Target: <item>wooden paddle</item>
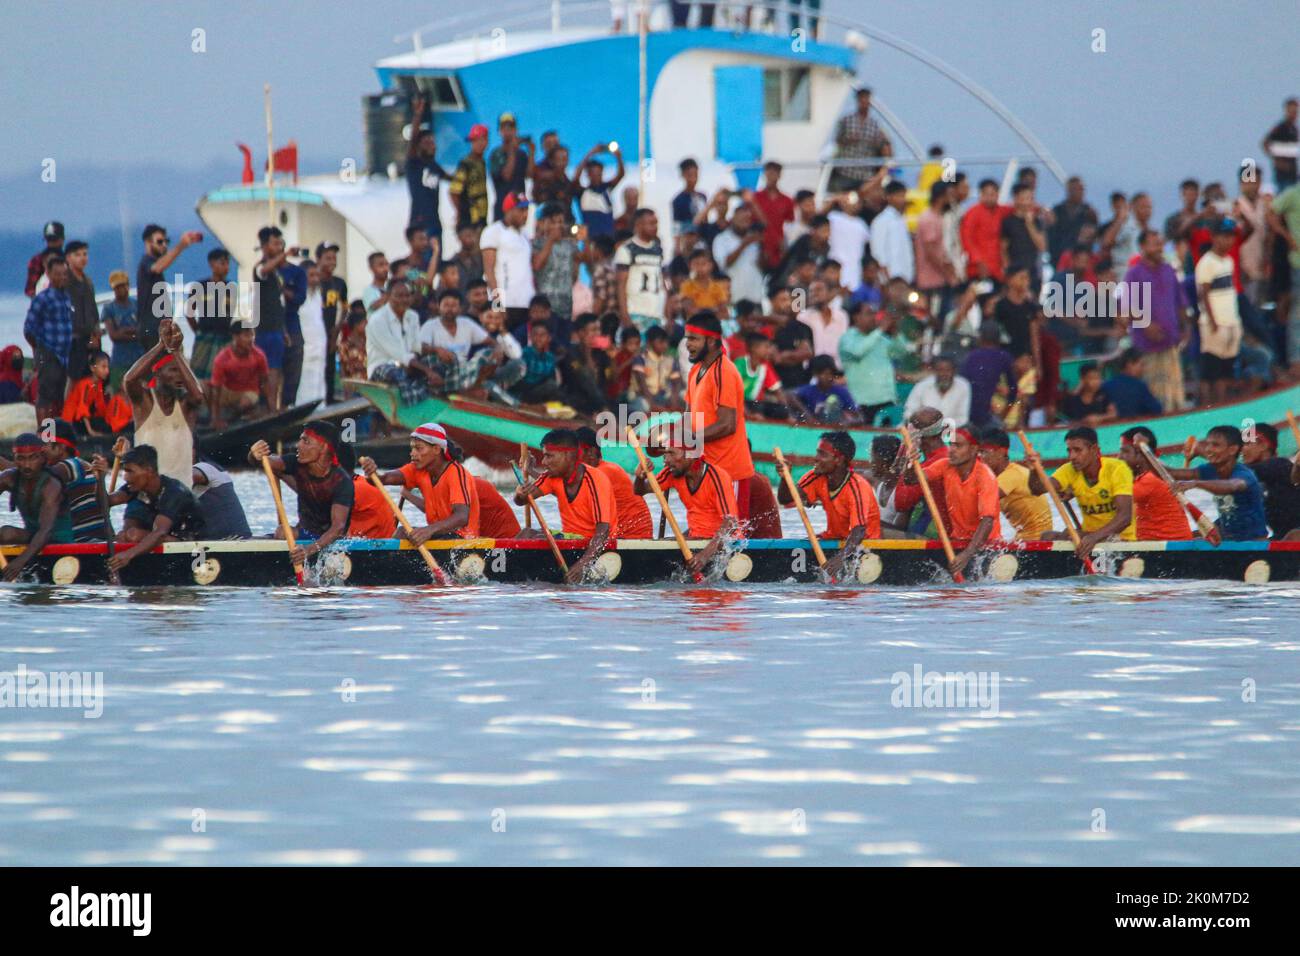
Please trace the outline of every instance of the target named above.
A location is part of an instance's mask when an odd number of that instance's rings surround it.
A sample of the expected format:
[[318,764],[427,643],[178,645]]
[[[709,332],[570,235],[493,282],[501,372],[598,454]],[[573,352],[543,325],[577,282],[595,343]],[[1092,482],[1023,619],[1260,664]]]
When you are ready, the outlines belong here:
[[[369,479],[378,490],[409,537],[414,535],[414,530],[401,508],[388,494],[382,481],[377,473],[369,475]],[[450,582],[445,571],[436,561],[426,545],[422,543],[416,546],[428,566],[434,580],[437,584],[446,585]]]
[[[541,513],[536,503],[531,496],[525,495],[526,505],[526,512],[535,515],[539,527],[543,532],[560,569],[563,575],[567,576],[569,568],[565,559],[547,523]],[[511,463],[520,489],[529,482],[518,464]]]
[[[919,457],[912,460],[914,471],[933,520],[946,556],[950,564],[955,563],[956,555],[943,520],[936,503],[930,486]],[[905,453],[911,458],[914,452],[914,444],[909,429],[905,425],[899,429]],[[964,576],[959,572],[953,575],[955,583],[964,583]]]
[[[521,441],[520,446],[519,470],[526,475],[529,460],[527,444]],[[525,529],[531,529],[532,523],[532,512],[530,508],[525,508]]]
[[1188,501],[1185,495],[1175,487],[1175,481],[1158,457],[1148,448],[1145,440],[1135,439],[1135,444],[1153,470],[1165,483],[1183,508],[1191,514],[1203,537],[1217,547],[1221,542],[1221,538],[1214,523],[1202,512]]
[[[296,547],[293,531],[288,519],[280,492],[278,481],[272,469],[268,454],[262,457],[261,462],[276,506],[279,524],[290,551]],[[304,571],[302,565],[295,562],[293,566],[298,586],[302,586],[304,581]]]
[[1184,444],[1183,450],[1184,462],[1184,468],[1190,468],[1195,455],[1195,450],[1196,440],[1195,436],[1188,436]]
[[[97,478],[96,496],[103,515],[103,527],[106,543],[106,555],[111,560],[115,554],[115,538],[112,527],[110,515],[111,507],[108,501],[108,494],[106,490],[104,477],[101,472]],[[119,572],[110,570],[109,575],[109,582],[114,585],[121,585]]]
[[[641,465],[645,469],[647,480],[661,507],[661,515],[667,519],[685,561],[689,564],[694,556],[678,523],[670,508],[667,500],[654,472],[649,463],[634,429],[628,427],[627,431],[628,437]],[[696,583],[701,583],[705,580],[701,573],[692,571],[692,575]]]
[[115,491],[121,464],[121,457],[115,454],[107,487],[107,491],[110,495]]
[[[1068,510],[1054,484],[1047,474],[1039,459],[1032,464],[1040,481],[1046,489],[1054,505],[1061,516],[1071,540],[1077,549],[1081,543],[1081,537],[1072,520],[1073,515],[1072,510]],[[1027,455],[1035,455],[1034,450],[1025,432],[1021,430],[1016,433],[1024,448]],[[1084,567],[1088,574],[1097,574],[1096,568],[1090,557],[1085,555],[1083,559]]]
[[825,568],[827,560],[813,527],[805,506],[800,492],[787,463],[779,447],[774,447],[773,454],[788,490],[793,498],[800,517],[808,535],[810,544],[820,568]]

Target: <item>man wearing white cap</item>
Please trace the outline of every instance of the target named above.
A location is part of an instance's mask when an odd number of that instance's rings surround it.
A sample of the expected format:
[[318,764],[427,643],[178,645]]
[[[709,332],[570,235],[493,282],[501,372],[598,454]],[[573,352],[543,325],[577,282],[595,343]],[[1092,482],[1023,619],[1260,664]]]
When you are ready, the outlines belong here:
[[[382,473],[382,483],[418,492],[423,501],[427,525],[423,528],[416,528],[411,535],[400,533],[419,546],[434,537],[452,537],[473,538],[479,535],[479,502],[473,478],[465,467],[454,459],[449,452],[447,435],[443,427],[435,423],[426,423],[415,429],[410,436],[410,462],[399,470]],[[368,478],[379,471],[372,458],[363,457],[358,461]]]

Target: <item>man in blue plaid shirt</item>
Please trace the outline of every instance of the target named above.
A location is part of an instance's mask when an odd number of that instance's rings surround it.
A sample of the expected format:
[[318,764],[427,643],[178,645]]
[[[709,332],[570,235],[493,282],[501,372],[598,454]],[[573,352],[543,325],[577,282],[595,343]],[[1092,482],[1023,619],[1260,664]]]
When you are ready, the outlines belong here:
[[37,402],[37,422],[60,417],[67,384],[67,366],[73,338],[73,305],[68,291],[69,273],[66,261],[61,254],[48,257],[45,268],[51,285],[32,299],[24,325],[24,336],[33,350],[38,381]]

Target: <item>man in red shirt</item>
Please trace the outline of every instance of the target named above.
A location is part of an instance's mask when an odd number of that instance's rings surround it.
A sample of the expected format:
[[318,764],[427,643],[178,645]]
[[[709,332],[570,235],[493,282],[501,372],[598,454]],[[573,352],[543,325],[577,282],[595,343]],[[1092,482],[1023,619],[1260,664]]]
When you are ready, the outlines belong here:
[[[999,525],[1000,515],[997,479],[991,470],[978,456],[979,442],[971,430],[963,427],[956,430],[947,457],[930,463],[922,469],[933,491],[942,486],[946,503],[942,509],[945,526],[953,542],[969,542],[951,563],[949,569],[955,579],[988,540],[1000,540]],[[910,461],[904,473],[903,484],[919,483]]]
[[584,464],[601,472],[608,479],[614,494],[617,512],[615,537],[620,539],[631,538],[646,539],[654,536],[653,523],[649,509],[643,497],[634,491],[632,479],[617,463],[604,460],[596,431],[587,425],[575,430],[580,444],[580,458]]
[[[555,495],[561,516],[562,529],[566,534],[588,539],[589,543],[578,561],[570,565],[566,583],[579,583],[584,579],[587,569],[605,549],[618,518],[614,494],[608,479],[599,471],[580,461],[580,444],[576,431],[568,429],[554,429],[542,437],[542,459],[543,473],[515,492],[515,504],[526,505],[526,499]],[[526,537],[539,535],[525,531],[519,536]]]
[[[938,409],[924,407],[917,410],[908,420],[908,425],[914,430],[923,461],[927,466],[938,459],[947,459],[949,451],[943,436],[947,424]],[[894,495],[894,508],[900,515],[909,516],[924,499],[919,484],[901,483],[897,485]],[[920,519],[909,522],[907,530],[933,537],[931,530],[933,522],[927,508],[920,511]],[[941,513],[947,513],[943,485],[935,485],[932,489],[937,507]]]
[[1000,284],[1003,280],[1003,268],[1001,244],[1001,228],[1003,220],[1012,212],[1011,207],[998,204],[999,189],[995,180],[985,179],[979,184],[979,201],[969,209],[961,221],[960,234],[962,246],[967,256],[967,277],[971,279],[992,279]]
[[764,187],[753,195],[753,200],[764,225],[762,256],[765,269],[771,271],[780,263],[783,253],[785,224],[794,221],[795,204],[792,198],[779,190],[778,183],[783,167],[775,161],[769,161],[763,167]]
[[232,331],[231,344],[222,350],[214,360],[208,396],[212,428],[219,430],[226,426],[223,413],[232,411],[237,419],[254,410],[264,397],[269,408],[271,405],[269,365],[266,356],[254,343],[254,330],[238,324]]
[[[874,490],[868,480],[851,467],[856,451],[856,442],[846,431],[824,432],[820,437],[813,468],[800,479],[797,486],[807,506],[820,504],[827,514],[827,525],[822,537],[841,541],[839,551],[829,559],[823,569],[831,580],[837,579],[848,556],[855,555],[864,539],[878,539],[882,536],[880,512]],[[795,504],[784,481],[778,485],[778,499],[783,506],[790,507]]]

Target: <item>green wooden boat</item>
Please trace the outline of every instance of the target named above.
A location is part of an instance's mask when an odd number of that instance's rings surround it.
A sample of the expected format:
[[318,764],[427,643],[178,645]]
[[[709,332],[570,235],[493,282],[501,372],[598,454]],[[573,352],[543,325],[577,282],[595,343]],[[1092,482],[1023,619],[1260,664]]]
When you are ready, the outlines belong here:
[[[556,418],[535,407],[514,409],[499,404],[458,396],[428,399],[412,405],[402,404],[396,390],[385,385],[350,379],[347,385],[366,398],[394,427],[409,430],[425,422],[438,422],[472,455],[499,469],[518,458],[520,443],[538,450],[543,435],[552,428],[594,424],[582,418]],[[1243,429],[1253,423],[1270,423],[1280,428],[1281,454],[1293,455],[1297,447],[1286,424],[1287,410],[1300,407],[1300,385],[1273,389],[1242,401],[1212,408],[1200,408],[1144,420],[1133,420],[1101,426],[1098,431],[1103,451],[1111,455],[1118,449],[1122,432],[1138,423],[1150,427],[1158,439],[1161,456],[1168,464],[1182,466],[1181,448],[1187,436],[1203,437],[1210,427],[1227,423]],[[813,460],[819,435],[827,426],[750,419],[745,423],[757,469],[771,480],[777,479],[772,450],[778,446],[792,463],[808,465]],[[1029,429],[1029,437],[1046,462],[1066,460],[1065,427]],[[636,455],[628,444],[604,445],[604,456],[630,471],[636,468]],[[847,429],[857,439],[860,459],[866,459],[872,437],[889,432],[884,429],[855,427]],[[643,433],[658,421],[677,418],[676,412],[655,415],[637,431]],[[1013,457],[1024,450],[1013,447]]]

